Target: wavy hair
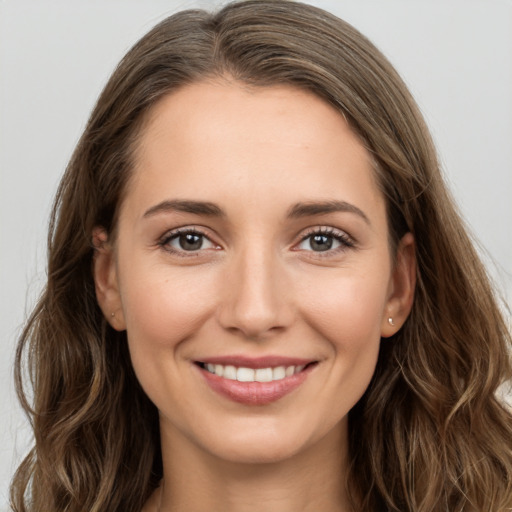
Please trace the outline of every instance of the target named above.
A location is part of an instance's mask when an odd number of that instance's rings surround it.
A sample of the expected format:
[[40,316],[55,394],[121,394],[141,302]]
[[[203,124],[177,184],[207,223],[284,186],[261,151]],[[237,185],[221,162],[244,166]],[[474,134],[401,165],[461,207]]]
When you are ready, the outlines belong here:
[[91,268],[94,249],[90,239],[94,226],[103,226],[109,234],[115,232],[117,214],[132,168],[134,149],[148,113],[159,99],[180,87],[207,78],[228,76],[255,87],[288,83],[323,98],[343,115],[373,157],[375,174],[386,201],[391,237],[394,244],[409,230],[416,239],[417,287],[412,312],[402,329],[390,339],[383,340],[375,374],[365,394],[349,414],[350,469],[347,484],[356,511],[433,512],[498,512],[512,508],[512,415],[497,396],[498,387],[511,379],[510,334],[484,269],[444,183],[431,137],[413,98],[391,64],[365,37],[345,22],[317,8],[288,0],[250,0],[230,3],[215,14],[193,9],[168,17],[147,34],[123,58],[99,98],[58,189],[50,221],[47,285],[18,342],[15,374],[20,400],[31,419],[36,445],[19,467],[10,489],[13,511],[94,512],[139,512],[162,476],[157,410],[143,392],[132,370],[125,335],[109,327],[97,304]]

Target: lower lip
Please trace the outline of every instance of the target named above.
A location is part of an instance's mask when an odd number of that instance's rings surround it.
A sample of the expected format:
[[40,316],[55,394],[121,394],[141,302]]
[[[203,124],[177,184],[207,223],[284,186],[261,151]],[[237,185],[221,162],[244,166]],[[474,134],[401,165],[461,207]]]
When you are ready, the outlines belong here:
[[226,379],[210,372],[198,366],[197,367],[210,387],[219,394],[233,401],[246,405],[266,405],[277,401],[297,388],[305,381],[311,372],[317,365],[313,363],[298,373],[280,380],[268,382],[242,382],[235,380]]

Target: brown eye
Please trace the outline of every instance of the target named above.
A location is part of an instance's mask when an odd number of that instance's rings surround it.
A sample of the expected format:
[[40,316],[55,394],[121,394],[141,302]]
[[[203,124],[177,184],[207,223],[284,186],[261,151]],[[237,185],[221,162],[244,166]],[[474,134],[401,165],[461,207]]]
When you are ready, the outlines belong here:
[[331,249],[334,241],[332,236],[318,234],[310,237],[309,242],[310,247],[314,251],[325,251]]
[[189,233],[190,234],[181,234],[177,237],[177,241],[180,248],[187,251],[193,251],[201,249],[203,244],[203,236],[201,235]]
[[216,246],[206,235],[194,230],[189,230],[185,231],[180,231],[169,234],[161,243],[163,247],[172,252],[197,252],[201,250],[215,248]]
[[333,252],[354,246],[353,240],[344,232],[328,228],[321,228],[323,229],[311,232],[303,238],[297,247],[299,250],[308,251],[319,253],[324,252]]

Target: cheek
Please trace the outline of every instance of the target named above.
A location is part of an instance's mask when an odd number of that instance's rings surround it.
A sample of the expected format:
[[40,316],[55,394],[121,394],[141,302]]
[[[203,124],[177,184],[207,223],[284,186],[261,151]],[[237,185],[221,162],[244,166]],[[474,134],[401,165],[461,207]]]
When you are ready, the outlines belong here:
[[[195,332],[210,315],[214,305],[216,285],[216,277],[210,273],[198,271],[198,268],[178,269],[156,265],[148,268],[130,267],[130,275],[122,287],[122,300],[128,337],[131,346],[135,350],[140,344],[144,350],[165,350],[175,346]],[[137,275],[144,276],[137,280]]]
[[[382,318],[387,299],[389,271],[381,264],[381,272],[349,272],[346,268],[327,278],[316,279],[316,287],[313,282],[306,283],[300,292],[303,298],[302,316],[320,338],[325,341],[331,356],[328,360],[330,365],[330,379],[325,384],[326,396],[337,397],[332,412],[334,420],[338,413],[345,414],[350,410],[364,393],[374,373],[380,348]],[[342,401],[339,398],[339,389],[344,389]]]
[[[176,404],[180,403],[181,397],[187,396],[187,390],[183,388],[185,381],[177,370],[184,357],[184,350],[187,345],[186,341],[194,335],[211,315],[211,311],[214,306],[215,292],[217,284],[215,278],[207,272],[202,273],[192,268],[178,271],[166,265],[138,266],[130,261],[129,272],[121,274],[128,278],[121,280],[121,292],[123,312],[125,316],[127,336],[130,356],[135,373],[142,387],[150,398],[161,410],[165,410],[170,400]],[[185,403],[180,404],[185,408],[189,406]]]
[[386,301],[388,281],[380,276],[388,277],[389,273],[361,273],[353,269],[324,269],[311,279],[303,279],[300,288],[296,288],[294,292],[300,299],[301,309],[300,316],[308,326],[309,340],[313,339],[325,355],[324,370],[320,375],[321,381],[311,401],[319,414],[310,414],[310,419],[314,424],[315,418],[322,417],[320,433],[323,434],[341,421],[361,398],[368,387],[374,373],[379,353],[381,320]]
[[321,286],[305,286],[300,293],[304,299],[303,303],[302,314],[315,329],[332,342],[333,348],[337,351],[356,350],[362,345],[379,341],[380,337],[382,317],[386,302],[387,288],[387,282],[380,279],[373,279],[363,276],[346,275],[338,279],[332,279]]

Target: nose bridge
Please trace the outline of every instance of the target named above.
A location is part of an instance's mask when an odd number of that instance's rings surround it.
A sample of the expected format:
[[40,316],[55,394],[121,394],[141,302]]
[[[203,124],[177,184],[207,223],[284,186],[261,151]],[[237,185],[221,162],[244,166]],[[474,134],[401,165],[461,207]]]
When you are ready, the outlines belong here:
[[256,238],[251,241],[247,241],[240,250],[235,254],[229,267],[221,308],[220,320],[224,328],[242,333],[248,338],[257,338],[271,331],[284,328],[290,320],[290,306],[287,302],[284,290],[285,276],[278,256],[268,243]]

